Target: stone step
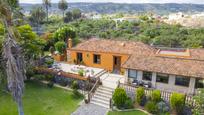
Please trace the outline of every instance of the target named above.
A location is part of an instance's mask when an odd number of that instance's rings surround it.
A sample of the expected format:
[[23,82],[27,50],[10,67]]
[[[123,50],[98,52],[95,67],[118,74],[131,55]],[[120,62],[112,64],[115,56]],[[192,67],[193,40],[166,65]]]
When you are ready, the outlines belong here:
[[97,92],[93,95],[97,96],[96,95],[108,98],[112,98],[112,94],[107,94],[99,92]]
[[106,104],[95,101],[91,101],[91,103],[97,105],[107,108],[109,108],[109,104]]
[[94,95],[94,97],[92,98],[94,98],[106,101],[110,101],[110,97],[108,97],[100,95]]
[[94,101],[100,103],[109,105],[109,101],[107,100],[102,100],[98,98],[94,98],[93,96],[92,101]]
[[97,89],[96,93],[97,92],[102,93],[102,94],[111,95],[112,97],[112,92],[110,91],[105,90],[101,89]]
[[115,91],[114,90],[113,88],[105,87],[106,86],[102,86],[97,89],[99,89],[111,92]]

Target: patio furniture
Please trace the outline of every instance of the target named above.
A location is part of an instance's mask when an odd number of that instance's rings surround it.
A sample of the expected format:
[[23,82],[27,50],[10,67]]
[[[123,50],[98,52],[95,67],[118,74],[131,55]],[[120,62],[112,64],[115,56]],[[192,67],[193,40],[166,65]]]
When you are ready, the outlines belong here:
[[142,81],[138,81],[138,85],[140,86],[144,86],[144,82]]
[[139,84],[138,80],[133,80],[132,85],[134,86],[138,86]]
[[151,82],[147,82],[149,83],[144,83],[144,87],[147,88],[151,88]]

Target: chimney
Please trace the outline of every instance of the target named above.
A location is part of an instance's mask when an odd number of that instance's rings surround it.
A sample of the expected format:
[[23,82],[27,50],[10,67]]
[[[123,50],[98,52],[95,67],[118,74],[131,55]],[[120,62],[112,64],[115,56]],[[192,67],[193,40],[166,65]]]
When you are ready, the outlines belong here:
[[68,48],[72,48],[72,39],[70,37],[68,40]]

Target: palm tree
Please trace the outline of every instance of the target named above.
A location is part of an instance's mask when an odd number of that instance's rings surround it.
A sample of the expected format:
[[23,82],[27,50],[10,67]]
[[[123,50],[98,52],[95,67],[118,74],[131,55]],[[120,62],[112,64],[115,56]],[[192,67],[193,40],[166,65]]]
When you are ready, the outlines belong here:
[[3,57],[5,61],[7,78],[8,83],[8,87],[12,94],[13,98],[17,104],[18,105],[18,109],[19,115],[24,115],[22,102],[22,98],[24,86],[25,73],[24,64],[24,58],[22,54],[21,56],[21,49],[20,47],[15,40],[16,40],[17,36],[15,33],[15,30],[13,24],[13,17],[14,11],[12,7],[8,1],[11,1],[9,0],[0,0],[0,19],[2,23],[3,23],[6,30],[3,46]]
[[41,7],[36,7],[32,9],[31,12],[31,21],[35,23],[37,28],[37,33],[38,33],[40,22],[42,22],[42,21],[46,16],[46,14],[43,8]]
[[63,20],[64,18],[64,13],[67,8],[68,8],[68,4],[66,0],[60,0],[58,4],[58,7],[61,11],[62,9],[63,15]]
[[51,0],[43,0],[43,3],[46,10],[47,20],[48,23],[49,10],[49,7],[51,7]]

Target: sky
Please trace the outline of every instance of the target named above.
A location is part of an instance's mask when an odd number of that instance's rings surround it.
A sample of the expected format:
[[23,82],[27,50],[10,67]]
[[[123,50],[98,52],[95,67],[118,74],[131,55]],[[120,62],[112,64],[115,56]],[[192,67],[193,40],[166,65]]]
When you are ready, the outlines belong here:
[[[121,3],[187,3],[200,4],[204,4],[204,0],[66,0],[69,2],[106,2]],[[41,3],[43,1],[41,0],[19,0],[21,4],[22,3],[33,3],[33,4],[37,3]],[[59,0],[50,0],[54,3],[58,3]]]

